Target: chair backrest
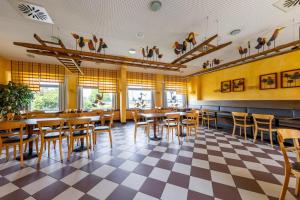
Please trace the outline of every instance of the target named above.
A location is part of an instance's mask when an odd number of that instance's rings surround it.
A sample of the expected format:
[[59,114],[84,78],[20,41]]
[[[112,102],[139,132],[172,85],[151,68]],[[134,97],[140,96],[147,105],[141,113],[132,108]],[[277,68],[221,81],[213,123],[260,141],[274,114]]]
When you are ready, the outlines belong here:
[[80,117],[80,114],[76,113],[63,113],[59,114],[59,117],[62,118],[73,118]]
[[[289,158],[287,154],[288,151],[291,151],[296,153],[297,154],[299,154],[299,146],[300,132],[299,130],[287,129],[279,129],[277,130],[278,136],[277,135],[280,148],[283,154],[285,162],[285,170],[287,170],[291,167],[290,164]],[[294,147],[285,147],[284,142],[289,139],[293,140]],[[298,156],[300,155],[296,155]]]
[[246,124],[248,113],[240,112],[232,112],[232,116],[233,118],[234,124],[239,124],[239,122],[243,122],[241,123]]
[[258,128],[260,128],[260,126],[268,126],[269,129],[272,129],[272,122],[274,118],[274,115],[270,115],[258,114],[252,114],[253,119],[254,121],[254,125]]
[[88,131],[89,129],[89,125],[91,121],[91,119],[87,118],[82,118],[78,119],[71,119],[67,121],[68,124],[71,132],[78,131],[86,131],[84,130]]
[[214,117],[214,113],[207,109],[203,109],[202,108],[201,113],[202,118],[213,118]]
[[[40,131],[40,134],[43,136],[47,135],[48,133],[59,132],[60,135],[62,132],[62,128],[64,124],[64,120],[47,120],[45,121],[38,121],[37,124]],[[50,127],[50,129],[43,130],[42,128],[44,127]]]
[[30,119],[43,118],[53,118],[57,117],[57,114],[53,113],[41,113],[39,114],[32,115],[28,118]]
[[7,113],[6,118],[9,122],[10,121],[14,120],[15,114],[16,113]]
[[136,111],[132,111],[132,115],[135,123],[139,122],[138,121],[138,112]]
[[167,124],[174,123],[174,122],[178,124],[179,126],[180,118],[180,114],[174,113],[169,113],[171,114],[166,114],[166,118],[169,120],[166,120],[166,122]]
[[[23,132],[23,128],[24,128],[26,124],[24,122],[10,121],[4,121],[0,122],[0,130],[5,131],[7,132],[2,134],[1,135],[0,137],[5,137],[10,136],[19,135],[22,141]],[[16,129],[18,131],[15,131]],[[13,129],[14,131],[12,131]]]

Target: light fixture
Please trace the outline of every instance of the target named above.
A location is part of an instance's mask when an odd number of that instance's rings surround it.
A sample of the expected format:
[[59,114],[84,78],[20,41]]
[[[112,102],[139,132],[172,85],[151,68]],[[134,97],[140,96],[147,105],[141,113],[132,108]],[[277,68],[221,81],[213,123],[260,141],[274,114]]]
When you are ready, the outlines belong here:
[[233,36],[238,35],[241,31],[241,29],[235,29],[233,30],[232,30],[229,34]]
[[160,10],[160,9],[162,5],[162,3],[158,0],[153,0],[155,1],[151,1],[150,4],[150,9],[155,12],[159,10]]
[[132,48],[133,49],[129,49],[129,52],[128,50],[129,54],[136,54],[136,50]]

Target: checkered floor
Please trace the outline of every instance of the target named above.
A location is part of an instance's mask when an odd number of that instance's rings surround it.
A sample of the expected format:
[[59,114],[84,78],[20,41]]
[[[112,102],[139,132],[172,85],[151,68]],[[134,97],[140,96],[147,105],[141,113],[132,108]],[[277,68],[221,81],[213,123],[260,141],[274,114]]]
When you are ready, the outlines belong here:
[[[254,144],[250,141],[245,142],[242,138],[233,138],[230,134],[217,130],[198,129],[197,137],[190,137],[190,141],[179,146],[174,137],[174,142],[167,143],[166,139],[159,142],[152,141],[148,144],[142,129],[138,131],[138,142],[133,144],[133,124],[129,123],[125,125],[116,124],[113,130],[113,148],[109,149],[109,141],[107,135],[98,135],[97,147],[88,160],[86,152],[73,154],[70,162],[65,161],[60,164],[58,150],[52,150],[50,160],[45,152],[41,165],[37,168],[35,159],[25,162],[27,166],[21,169],[18,162],[11,160],[6,163],[3,154],[0,161],[0,199],[10,199],[14,200],[27,199],[108,199],[125,200],[129,199],[142,200],[162,199],[167,200],[196,199],[194,200],[219,199],[237,200],[242,199],[253,200],[278,199],[284,175],[283,166],[283,158],[279,151],[263,144]],[[295,183],[295,178],[291,178],[289,191],[285,199],[297,199],[293,196]],[[66,147],[64,157],[66,159]]]

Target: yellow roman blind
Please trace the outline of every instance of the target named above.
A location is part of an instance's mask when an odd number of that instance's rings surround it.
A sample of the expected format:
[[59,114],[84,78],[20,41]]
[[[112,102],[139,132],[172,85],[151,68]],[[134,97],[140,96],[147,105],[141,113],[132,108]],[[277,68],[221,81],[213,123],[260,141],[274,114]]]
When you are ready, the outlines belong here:
[[39,91],[40,89],[40,83],[43,82],[48,82],[63,83],[65,78],[65,69],[63,66],[46,64],[35,63],[18,61],[11,61],[11,77],[13,82],[19,84],[27,85],[32,91]]
[[172,90],[177,92],[175,93],[182,94],[187,94],[187,82],[186,78],[179,76],[170,76],[166,75],[168,76],[164,76],[164,84],[165,90]]
[[127,72],[127,82],[128,88],[135,88],[148,89],[155,90],[156,78],[155,74],[142,73],[138,72]]
[[95,68],[83,68],[81,69],[84,75],[79,74],[78,81],[78,85],[82,87],[95,87],[99,89],[99,92],[104,93],[116,93],[117,91],[117,87],[118,71],[116,70],[101,69]]

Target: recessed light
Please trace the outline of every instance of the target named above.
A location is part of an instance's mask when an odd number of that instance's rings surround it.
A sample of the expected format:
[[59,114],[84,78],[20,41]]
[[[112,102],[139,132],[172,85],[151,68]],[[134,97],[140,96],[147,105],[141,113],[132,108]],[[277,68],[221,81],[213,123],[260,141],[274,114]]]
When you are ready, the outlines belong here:
[[136,54],[136,50],[134,49],[129,49],[128,53],[129,51],[129,54]]
[[233,36],[236,35],[238,35],[241,31],[241,29],[236,29],[232,30],[229,34]]
[[152,1],[150,3],[150,9],[155,12],[159,10],[160,10],[160,9],[162,5],[162,3],[160,1],[156,0]]
[[140,39],[144,38],[144,33],[142,32],[138,32],[136,35],[136,37]]

